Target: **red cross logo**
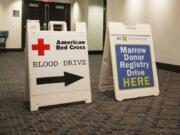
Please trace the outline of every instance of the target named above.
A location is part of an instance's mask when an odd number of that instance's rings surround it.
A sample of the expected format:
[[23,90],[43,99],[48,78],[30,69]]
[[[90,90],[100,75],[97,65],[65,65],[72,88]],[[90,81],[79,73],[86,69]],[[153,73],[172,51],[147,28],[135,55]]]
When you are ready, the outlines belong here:
[[44,56],[45,54],[45,50],[50,50],[50,44],[44,44],[44,39],[38,39],[38,44],[33,44],[32,46],[32,50],[37,50],[38,52],[38,56]]

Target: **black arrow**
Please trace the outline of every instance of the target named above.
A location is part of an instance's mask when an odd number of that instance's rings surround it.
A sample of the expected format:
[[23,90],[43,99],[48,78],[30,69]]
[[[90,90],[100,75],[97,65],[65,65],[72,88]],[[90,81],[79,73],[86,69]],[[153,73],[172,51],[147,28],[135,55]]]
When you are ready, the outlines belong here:
[[76,75],[66,72],[64,72],[64,76],[59,76],[51,77],[37,78],[36,82],[37,80],[37,85],[49,84],[54,83],[63,83],[64,81],[65,85],[66,86],[67,86],[83,78],[85,78],[77,75]]

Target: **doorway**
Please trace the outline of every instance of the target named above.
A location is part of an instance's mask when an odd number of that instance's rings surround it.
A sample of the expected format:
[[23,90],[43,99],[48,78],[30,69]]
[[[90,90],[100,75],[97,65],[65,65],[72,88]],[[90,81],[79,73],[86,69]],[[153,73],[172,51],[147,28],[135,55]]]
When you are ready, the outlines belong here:
[[57,3],[53,2],[47,3],[39,1],[25,0],[23,2],[23,7],[22,32],[22,48],[26,47],[25,46],[26,24],[26,20],[30,19],[31,20],[39,20],[40,22],[40,29],[42,30],[46,30],[48,29],[48,25],[49,21],[65,21],[67,24],[67,29],[70,30],[71,20],[71,4],[67,3]]

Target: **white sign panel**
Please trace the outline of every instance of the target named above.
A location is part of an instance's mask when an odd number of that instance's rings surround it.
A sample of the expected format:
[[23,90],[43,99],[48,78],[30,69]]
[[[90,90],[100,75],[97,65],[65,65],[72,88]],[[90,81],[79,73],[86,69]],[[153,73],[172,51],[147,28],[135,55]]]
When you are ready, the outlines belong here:
[[[109,45],[107,42],[106,46],[110,46],[109,48],[111,53],[107,53],[109,50],[105,50],[105,54],[101,74],[106,74],[105,72],[110,72],[107,70],[105,70],[105,61],[108,57],[107,54],[111,55],[112,68],[114,84],[116,99],[120,101],[130,98],[134,98],[153,95],[157,96],[159,93],[159,89],[158,82],[154,52],[153,44],[150,26],[146,24],[141,24],[134,26],[126,26],[121,23],[114,23],[110,22],[109,25]],[[107,80],[105,76],[101,75],[100,88],[103,88],[103,80]],[[107,49],[109,47],[104,47]]]
[[[84,101],[87,103],[91,103],[91,97],[90,78],[89,69],[88,50],[87,45],[86,32],[68,31],[54,32],[56,31],[29,31],[28,36],[28,64],[29,68],[30,98],[31,110],[37,110],[39,106],[44,106],[57,104],[74,102],[79,101]],[[85,29],[85,24],[83,23],[78,24]]]

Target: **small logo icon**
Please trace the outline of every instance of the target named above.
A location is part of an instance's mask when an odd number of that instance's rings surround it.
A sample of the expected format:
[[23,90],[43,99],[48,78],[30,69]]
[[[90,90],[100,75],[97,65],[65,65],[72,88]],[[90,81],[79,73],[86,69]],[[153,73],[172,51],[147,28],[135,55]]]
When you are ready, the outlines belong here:
[[50,44],[44,44],[44,39],[40,38],[39,37],[38,42],[37,44],[33,44],[32,46],[32,50],[36,51],[34,50],[38,51],[38,56],[44,56],[45,55],[45,51],[48,50],[50,50]]
[[122,36],[122,40],[125,41],[127,41],[127,37],[126,36]]

